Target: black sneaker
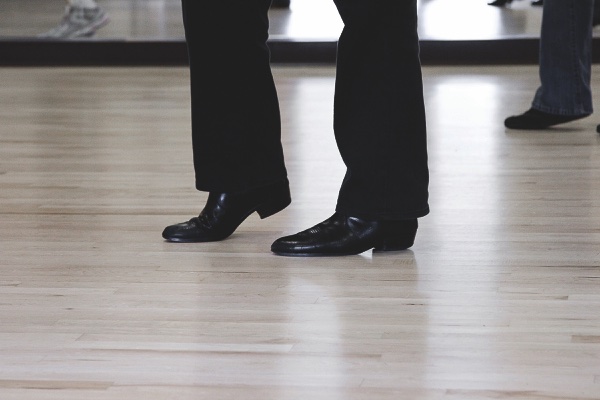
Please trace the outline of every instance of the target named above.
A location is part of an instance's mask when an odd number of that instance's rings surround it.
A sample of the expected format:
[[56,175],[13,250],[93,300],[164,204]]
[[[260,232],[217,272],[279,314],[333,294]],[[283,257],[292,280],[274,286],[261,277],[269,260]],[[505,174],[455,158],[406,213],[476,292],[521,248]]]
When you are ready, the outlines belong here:
[[504,122],[505,126],[510,129],[531,130],[542,130],[550,127],[556,125],[569,122],[589,116],[590,114],[574,116],[550,114],[532,108],[520,115],[508,117]]

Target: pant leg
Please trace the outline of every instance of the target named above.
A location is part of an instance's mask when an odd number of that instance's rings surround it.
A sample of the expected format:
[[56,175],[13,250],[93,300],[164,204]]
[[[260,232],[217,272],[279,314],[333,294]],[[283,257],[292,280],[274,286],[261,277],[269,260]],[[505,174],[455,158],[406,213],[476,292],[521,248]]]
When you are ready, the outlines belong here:
[[541,84],[536,93],[532,104],[533,108],[549,113],[559,115],[587,115],[593,113],[592,96],[590,84],[591,78],[592,17],[594,0],[544,0],[540,50],[540,74]]
[[338,146],[347,170],[338,198],[337,211],[359,217],[383,220],[406,219],[424,216],[429,212],[428,201],[428,172],[425,116],[417,30],[416,0],[334,0],[344,23],[344,28],[339,40],[334,115],[334,128]]
[[182,0],[184,24],[189,56],[191,79],[193,155],[197,189],[205,191],[230,192],[242,191],[266,185],[286,178],[281,139],[279,108],[276,92],[269,64],[270,54],[266,44],[269,24],[267,14],[271,0]]

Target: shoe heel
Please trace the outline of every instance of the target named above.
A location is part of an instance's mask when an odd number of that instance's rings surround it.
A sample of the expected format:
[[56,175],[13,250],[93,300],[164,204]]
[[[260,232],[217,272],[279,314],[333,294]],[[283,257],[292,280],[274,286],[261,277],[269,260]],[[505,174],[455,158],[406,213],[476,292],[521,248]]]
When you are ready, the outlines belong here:
[[407,249],[411,247],[414,243],[415,236],[411,237],[392,237],[386,238],[380,242],[377,246],[374,247],[374,251],[398,251]]
[[374,251],[396,251],[408,249],[414,244],[418,227],[418,223],[416,219],[411,221],[410,220],[396,223],[398,224],[385,234],[378,244],[374,247]]
[[263,203],[257,207],[256,211],[262,220],[275,214],[284,209],[291,203],[291,197],[286,197],[280,199],[270,200]]

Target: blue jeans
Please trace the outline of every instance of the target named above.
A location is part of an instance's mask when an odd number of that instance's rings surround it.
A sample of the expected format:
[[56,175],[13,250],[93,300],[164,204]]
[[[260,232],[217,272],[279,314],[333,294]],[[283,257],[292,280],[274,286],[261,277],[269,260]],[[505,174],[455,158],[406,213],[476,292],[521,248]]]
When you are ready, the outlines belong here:
[[592,21],[594,0],[545,0],[544,2],[540,49],[540,74],[541,84],[536,93],[532,104],[532,108],[548,113],[557,115],[580,116],[588,115],[593,112],[591,86],[590,88],[591,72]]

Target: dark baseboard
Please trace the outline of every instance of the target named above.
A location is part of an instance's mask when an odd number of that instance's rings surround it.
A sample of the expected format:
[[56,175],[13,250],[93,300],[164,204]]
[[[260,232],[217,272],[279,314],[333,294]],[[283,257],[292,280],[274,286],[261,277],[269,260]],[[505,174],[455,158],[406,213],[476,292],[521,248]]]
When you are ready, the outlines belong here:
[[[10,38],[0,40],[0,66],[181,66],[187,64],[186,46],[183,40],[161,41],[95,40],[67,41],[48,41]],[[515,38],[510,39],[463,41],[421,40],[421,58],[423,65],[481,65],[536,64],[538,59],[539,38]],[[308,42],[281,40],[271,40],[270,45],[273,63],[324,64],[335,64],[337,42],[333,41],[322,41]],[[600,62],[600,38],[593,41],[594,62]]]

